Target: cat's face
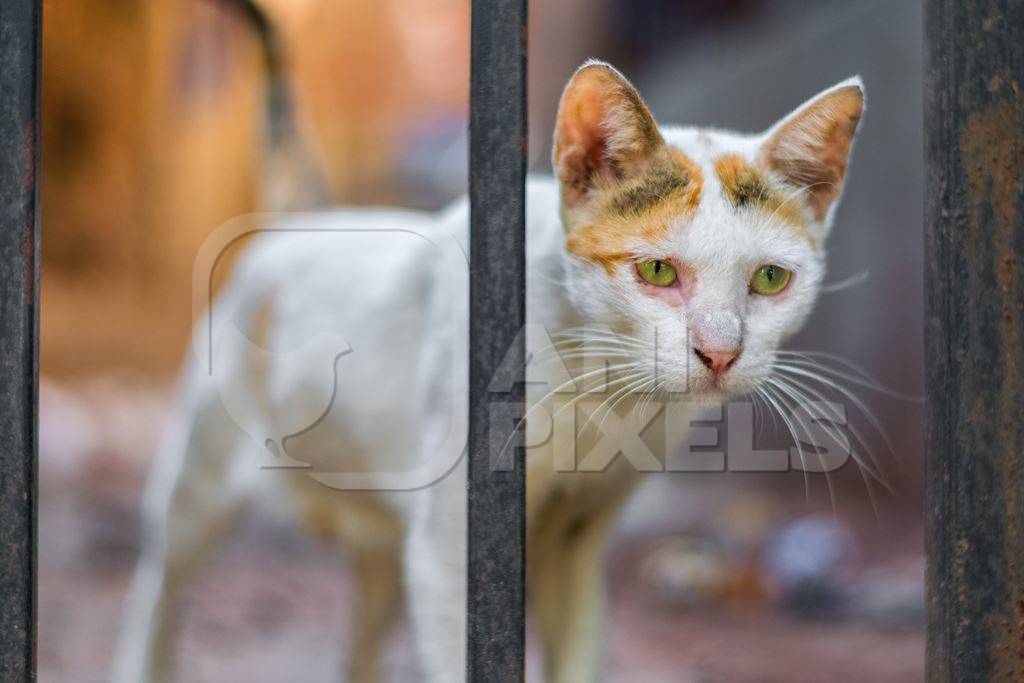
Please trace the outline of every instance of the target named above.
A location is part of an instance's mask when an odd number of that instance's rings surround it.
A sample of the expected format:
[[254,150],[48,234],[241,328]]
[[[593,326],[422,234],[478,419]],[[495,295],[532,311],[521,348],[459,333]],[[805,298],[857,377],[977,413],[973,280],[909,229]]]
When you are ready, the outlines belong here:
[[820,94],[760,136],[747,136],[712,130],[659,128],[634,88],[608,64],[587,63],[573,76],[562,98],[555,135],[554,168],[561,183],[570,294],[587,322],[610,327],[627,340],[633,357],[668,390],[688,393],[697,400],[718,401],[753,390],[769,375],[777,346],[803,323],[812,308],[824,274],[824,246],[864,100],[859,80],[847,81]]

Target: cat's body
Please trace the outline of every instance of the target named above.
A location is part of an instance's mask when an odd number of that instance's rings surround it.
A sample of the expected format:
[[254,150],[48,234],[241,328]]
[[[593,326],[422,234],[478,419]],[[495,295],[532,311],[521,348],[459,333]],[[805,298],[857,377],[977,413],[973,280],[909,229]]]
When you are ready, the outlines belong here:
[[[375,680],[380,647],[405,595],[425,677],[432,682],[464,679],[465,603],[465,460],[450,445],[465,442],[468,308],[468,273],[452,271],[451,246],[468,244],[468,209],[464,200],[437,214],[388,211],[339,211],[302,218],[290,234],[267,234],[247,254],[212,316],[213,354],[192,364],[183,386],[181,415],[171,426],[146,492],[147,542],[131,594],[114,683],[163,680],[172,596],[205,552],[215,546],[243,503],[284,505],[305,529],[341,543],[352,564],[361,602],[354,614],[356,639],[348,650],[350,680]],[[842,167],[823,206],[801,199],[796,212],[786,209],[783,172],[773,175],[758,156],[787,122],[759,137],[692,129],[656,129],[633,90],[606,66],[592,64],[580,71],[564,98],[554,161],[559,179],[531,178],[527,191],[527,315],[536,333],[527,334],[528,352],[539,359],[559,332],[590,323],[606,325],[630,340],[625,347],[600,337],[596,353],[614,363],[632,352],[626,380],[611,372],[608,391],[656,387],[647,377],[656,361],[638,346],[657,337],[657,365],[675,389],[682,380],[699,401],[718,400],[751,390],[769,370],[773,346],[802,322],[815,297],[823,268],[821,248],[850,144],[840,145]],[[601,551],[618,509],[641,478],[643,462],[602,443],[612,431],[630,432],[651,416],[631,409],[638,398],[626,392],[615,414],[600,411],[576,439],[572,465],[603,449],[610,464],[595,471],[568,471],[564,438],[556,436],[559,411],[530,407],[527,465],[528,596],[544,647],[548,680],[566,683],[595,680],[599,671]],[[748,280],[759,264],[781,262],[794,272],[794,285],[776,301],[747,301]],[[531,363],[528,405],[546,406],[575,360]],[[287,434],[285,461],[313,464],[313,470],[275,471],[260,439]],[[673,284],[641,280],[632,263],[645,257],[673,264]],[[326,331],[335,347],[293,354]],[[603,103],[597,123],[585,110],[594,95]],[[652,457],[659,459],[682,431],[676,428]],[[828,93],[856,91],[859,117],[859,86],[844,85]],[[341,337],[352,352],[337,357]],[[587,145],[601,145],[596,159]]]

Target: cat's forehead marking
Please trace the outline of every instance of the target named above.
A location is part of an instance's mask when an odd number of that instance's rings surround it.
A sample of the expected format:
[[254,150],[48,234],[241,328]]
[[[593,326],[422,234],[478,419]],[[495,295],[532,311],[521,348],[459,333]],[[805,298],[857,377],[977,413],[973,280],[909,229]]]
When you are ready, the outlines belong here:
[[677,213],[695,209],[699,203],[703,181],[700,167],[676,147],[666,147],[665,151],[652,160],[646,171],[633,180],[612,185],[606,193],[611,196],[603,202],[605,211],[626,216],[641,217],[649,211],[662,212],[666,210]]
[[735,154],[728,154],[717,158],[714,162],[715,173],[721,183],[724,196],[735,206],[740,207],[767,203],[772,192],[765,177],[752,165],[747,162],[742,156]]
[[635,256],[638,250],[664,239],[671,225],[681,216],[693,216],[701,200],[704,177],[700,167],[678,148],[667,146],[662,154],[652,162],[645,172],[626,182],[613,183],[596,191],[592,201],[597,208],[591,220],[573,230],[567,238],[566,247],[571,254],[602,263],[610,273],[617,262]]
[[693,179],[693,174],[684,168],[666,164],[650,171],[613,194],[608,203],[608,211],[621,214],[640,215],[678,194],[686,193],[686,199],[691,200],[693,194],[689,187]]
[[736,209],[766,212],[769,216],[795,229],[817,249],[817,242],[807,229],[805,203],[799,195],[799,189],[788,188],[773,180],[768,172],[739,154],[725,154],[714,159],[713,164],[715,174],[721,185],[723,197]]

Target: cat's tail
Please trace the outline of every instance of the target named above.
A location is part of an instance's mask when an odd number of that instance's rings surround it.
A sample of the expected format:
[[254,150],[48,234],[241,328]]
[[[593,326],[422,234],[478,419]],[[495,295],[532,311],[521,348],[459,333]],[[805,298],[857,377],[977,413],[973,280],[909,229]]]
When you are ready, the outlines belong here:
[[329,204],[329,188],[323,171],[313,151],[306,145],[298,126],[294,96],[289,78],[287,53],[280,33],[259,0],[217,0],[223,4],[241,13],[253,28],[259,40],[266,84],[264,137],[265,151],[262,162],[262,181],[261,195],[263,208],[272,211],[299,210]]

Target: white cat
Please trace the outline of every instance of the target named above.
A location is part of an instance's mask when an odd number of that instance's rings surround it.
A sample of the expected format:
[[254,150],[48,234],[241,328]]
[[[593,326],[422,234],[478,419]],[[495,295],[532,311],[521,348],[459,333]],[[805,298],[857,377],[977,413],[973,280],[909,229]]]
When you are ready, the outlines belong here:
[[[682,410],[673,408],[659,449],[636,445],[636,427],[649,419],[650,391],[682,393],[685,402],[720,402],[755,390],[772,374],[778,347],[808,317],[822,280],[827,236],[863,105],[862,84],[855,77],[821,93],[761,135],[744,135],[708,129],[658,127],[634,88],[610,65],[589,61],[575,73],[562,98],[554,141],[555,179],[532,178],[527,186],[528,348],[536,360],[530,369],[527,467],[528,598],[543,645],[547,680],[565,683],[597,680],[600,670],[601,554],[608,528],[653,457],[655,467],[681,434]],[[465,460],[459,458],[465,439],[468,307],[465,261],[451,258],[451,245],[469,240],[467,203],[462,201],[438,215],[393,211],[341,211],[311,216],[292,224],[295,234],[267,234],[248,252],[197,339],[197,349],[209,343],[216,368],[196,361],[185,376],[180,406],[150,477],[145,499],[145,540],[115,664],[115,683],[165,680],[172,598],[199,559],[219,541],[243,503],[284,504],[306,528],[344,545],[359,592],[354,641],[348,649],[349,681],[376,680],[382,644],[405,596],[426,681],[462,681],[465,669]],[[581,394],[558,393],[582,349],[607,364],[602,408],[575,411]],[[283,471],[266,468],[266,439],[283,463],[311,463],[311,470]],[[582,339],[576,330],[591,324],[606,330]],[[309,342],[325,332],[336,345]],[[573,410],[549,410],[552,401]]]

